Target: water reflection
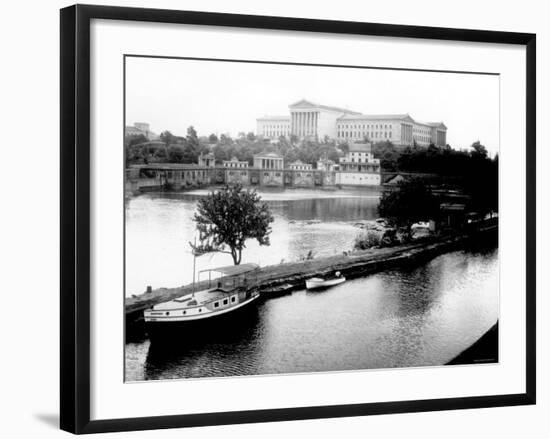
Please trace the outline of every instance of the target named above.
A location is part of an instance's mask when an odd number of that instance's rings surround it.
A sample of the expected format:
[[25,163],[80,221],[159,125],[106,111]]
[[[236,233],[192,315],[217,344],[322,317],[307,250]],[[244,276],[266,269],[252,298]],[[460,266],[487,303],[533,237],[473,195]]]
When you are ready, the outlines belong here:
[[[170,336],[165,343],[136,340],[126,345],[126,377],[129,381],[198,377],[304,372],[433,365],[444,364],[472,343],[498,319],[498,251],[494,248],[484,249],[472,248],[443,255],[418,266],[389,271],[350,281],[325,291],[316,292],[296,291],[290,295],[258,303],[251,314],[238,325],[234,324],[208,334],[192,332]],[[261,194],[273,209],[275,219],[270,247],[260,247],[252,241],[243,255],[243,261],[267,265],[297,259],[312,251],[317,256],[331,255],[350,249],[358,230],[353,224],[356,220],[375,219],[378,195],[377,191],[341,191],[333,192],[305,190],[282,191],[272,190]],[[191,282],[191,258],[188,245],[194,235],[193,215],[197,199],[207,191],[196,191],[189,194],[151,194],[128,199],[126,206],[126,294],[142,293],[146,285],[171,287]],[[217,254],[197,258],[197,270],[230,264],[229,256]]]
[[181,344],[182,338],[176,337],[172,344],[136,343],[127,345],[127,379],[133,380],[326,371],[396,367],[441,365],[446,363],[482,335],[498,319],[498,250],[493,248],[480,252],[458,251],[440,256],[420,266],[384,272],[353,280],[320,292],[297,291],[292,294],[259,303],[249,318],[242,320],[243,325],[216,332],[203,339],[191,333],[186,336],[193,343]]
[[150,344],[146,358],[144,372],[144,379],[150,380],[165,379],[184,376],[188,378],[205,376],[205,370],[208,376],[217,375],[223,376],[238,375],[255,363],[261,347],[259,344],[262,339],[261,321],[258,308],[252,306],[247,312],[241,315],[239,320],[232,321],[230,325],[217,325],[199,331],[191,330],[172,333],[170,337],[165,339],[155,338]]
[[[254,241],[247,241],[247,248],[243,253],[243,262],[251,262],[263,265],[278,264],[281,260],[292,261],[305,256],[311,251],[317,256],[330,256],[351,249],[358,230],[353,224],[356,220],[375,219],[379,193],[373,190],[332,192],[306,189],[300,190],[272,190],[260,193],[271,207],[274,215],[270,247],[260,246]],[[197,200],[208,192],[204,190],[190,193],[147,194],[128,199],[126,203],[126,262],[126,295],[141,294],[149,284],[155,288],[183,285],[192,281],[192,257],[188,243],[195,238],[195,226],[192,220]],[[213,254],[197,258],[197,270],[232,264],[230,254]]]

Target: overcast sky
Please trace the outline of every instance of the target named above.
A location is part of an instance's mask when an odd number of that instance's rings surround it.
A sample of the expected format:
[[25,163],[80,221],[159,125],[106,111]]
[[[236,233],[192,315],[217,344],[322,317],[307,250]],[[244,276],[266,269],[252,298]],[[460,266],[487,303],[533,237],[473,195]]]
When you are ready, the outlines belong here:
[[256,131],[256,118],[265,115],[289,115],[289,105],[303,98],[322,104],[342,107],[367,114],[409,113],[416,121],[443,121],[448,128],[447,142],[455,148],[464,148],[479,139],[492,154],[498,151],[499,135],[499,77],[490,75],[380,70],[372,69],[282,65],[173,59],[142,58],[128,57],[126,61],[126,123],[148,122],[156,134],[168,130],[177,135],[185,135],[188,126],[194,125],[199,135],[228,133],[233,136],[242,131]]

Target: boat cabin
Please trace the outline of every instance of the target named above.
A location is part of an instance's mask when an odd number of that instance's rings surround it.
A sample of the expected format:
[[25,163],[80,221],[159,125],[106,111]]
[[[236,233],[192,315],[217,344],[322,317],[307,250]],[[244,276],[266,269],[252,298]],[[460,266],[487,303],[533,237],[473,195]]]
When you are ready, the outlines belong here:
[[[208,289],[215,288],[226,291],[231,291],[240,288],[249,288],[257,284],[257,275],[259,268],[258,264],[250,263],[228,266],[202,270],[198,274],[198,280],[200,284],[202,274],[204,281],[205,273],[208,273]],[[222,275],[219,277],[215,276],[217,275]]]
[[199,284],[201,280],[201,273],[204,277],[208,272],[208,288],[198,291],[194,291],[166,302],[160,303],[144,311],[144,317],[146,323],[195,321],[227,313],[250,303],[259,297],[259,292],[257,288],[257,276],[259,269],[259,265],[250,263],[234,266],[227,266],[199,271]]

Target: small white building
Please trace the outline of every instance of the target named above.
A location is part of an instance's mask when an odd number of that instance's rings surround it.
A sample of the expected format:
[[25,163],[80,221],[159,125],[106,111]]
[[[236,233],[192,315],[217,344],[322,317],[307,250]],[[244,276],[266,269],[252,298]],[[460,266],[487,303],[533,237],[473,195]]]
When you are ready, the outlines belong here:
[[240,169],[249,167],[249,163],[246,161],[239,161],[236,157],[232,157],[231,160],[229,160],[223,161],[223,167],[228,168],[240,168]]
[[340,158],[339,169],[335,175],[335,184],[340,185],[365,186],[377,186],[381,185],[381,168],[379,159],[375,159],[371,151],[371,143],[352,143],[349,147],[349,151],[345,157]]
[[201,153],[198,159],[198,165],[202,167],[208,167],[213,168],[215,165],[215,159],[214,154],[210,153],[204,154]]
[[142,135],[146,137],[149,141],[158,139],[160,137],[150,130],[150,126],[149,123],[139,122],[135,122],[133,126],[125,126],[125,136],[135,136]]
[[299,160],[297,160],[289,165],[289,169],[292,170],[298,171],[298,170],[302,171],[306,171],[314,169],[313,168],[311,164],[305,163]]
[[283,186],[284,184],[283,178],[284,170],[284,160],[282,156],[274,152],[265,152],[254,155],[254,168],[260,170],[259,175],[259,184],[263,186]]
[[329,172],[330,171],[334,171],[335,169],[335,163],[333,160],[327,159],[322,159],[317,161],[317,170],[325,171]]
[[284,170],[284,160],[282,156],[274,152],[268,152],[266,153],[259,153],[254,156],[254,168],[273,170]]

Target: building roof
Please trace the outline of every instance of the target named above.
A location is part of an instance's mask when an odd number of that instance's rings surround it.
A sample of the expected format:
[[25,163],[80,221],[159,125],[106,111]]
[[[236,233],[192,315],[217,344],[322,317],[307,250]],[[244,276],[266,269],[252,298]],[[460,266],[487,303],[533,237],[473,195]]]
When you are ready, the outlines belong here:
[[353,142],[349,144],[349,151],[352,152],[362,152],[371,153],[372,149],[372,144],[370,143],[355,143]]
[[151,163],[147,164],[133,164],[128,167],[141,169],[162,170],[181,170],[186,169],[199,168],[198,164],[192,163]]
[[361,114],[355,111],[344,108],[332,106],[321,105],[305,99],[301,99],[293,104],[289,105],[289,108],[302,108],[306,107],[318,108],[330,111],[342,113],[347,114]]
[[236,163],[248,163],[248,160],[240,160],[236,157],[235,156],[231,157],[231,160],[225,160],[222,162],[227,163],[231,162]]
[[254,155],[254,158],[283,158],[282,156],[274,152],[263,152]]
[[285,121],[290,122],[290,116],[271,116],[265,115],[265,116],[257,118],[256,120],[259,121]]
[[308,163],[305,163],[300,160],[298,160],[291,163],[290,166],[301,166],[312,167],[312,164]]
[[346,115],[342,116],[337,120],[397,120],[409,120],[413,121],[412,117],[408,114],[368,114],[370,115],[364,114],[357,114],[353,115]]
[[255,270],[259,268],[259,265],[252,263],[244,263],[246,264],[234,265],[220,267],[209,269],[201,270],[200,273],[212,271],[221,273],[226,276],[233,276],[246,273]]
[[339,121],[364,120],[404,120],[427,126],[447,129],[443,122],[424,122],[413,119],[408,113],[406,114],[360,114],[344,115],[338,118]]
[[442,128],[447,129],[446,125],[442,122],[427,122],[426,125],[437,128]]

